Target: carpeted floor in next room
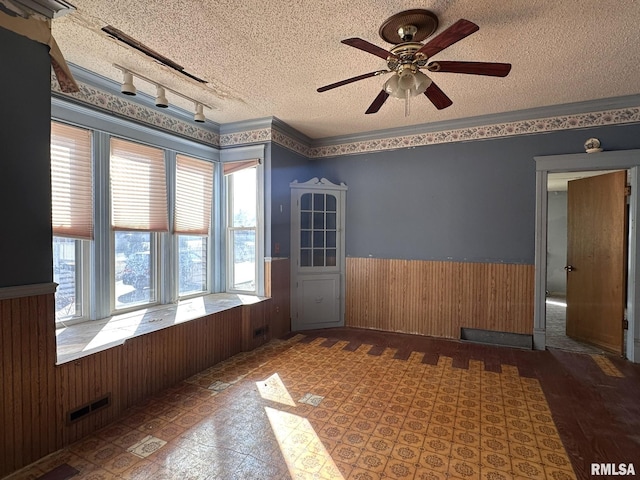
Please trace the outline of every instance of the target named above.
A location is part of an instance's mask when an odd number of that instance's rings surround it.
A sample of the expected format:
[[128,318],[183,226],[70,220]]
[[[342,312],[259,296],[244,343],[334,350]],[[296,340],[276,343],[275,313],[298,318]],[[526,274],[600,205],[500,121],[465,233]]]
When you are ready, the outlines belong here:
[[308,332],[272,342],[252,352],[241,354],[206,370],[136,406],[124,418],[89,437],[22,470],[9,478],[62,480],[67,478],[98,479],[403,479],[590,479],[590,463],[632,463],[640,474],[640,367],[618,358],[558,351],[536,352],[356,329],[332,329]]

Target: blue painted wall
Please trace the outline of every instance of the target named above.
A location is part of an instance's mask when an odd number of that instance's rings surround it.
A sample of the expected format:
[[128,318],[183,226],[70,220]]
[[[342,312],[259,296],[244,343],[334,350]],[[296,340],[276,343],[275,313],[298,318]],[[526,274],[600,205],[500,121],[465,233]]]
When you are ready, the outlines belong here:
[[614,150],[640,148],[640,125],[624,125],[584,129],[470,142],[436,145],[393,151],[312,160],[308,176],[325,177],[335,183],[347,183],[346,249],[347,256],[404,259],[445,260],[476,262],[533,264],[535,233],[535,167],[534,156],[584,152],[583,141],[592,136],[600,138],[606,150]]
[[0,64],[3,73],[0,77],[0,202],[2,206],[2,225],[0,229],[0,287],[52,282],[52,272],[50,158],[50,60],[47,47],[12,32],[0,28]]
[[272,142],[271,147],[271,257],[290,257],[290,238],[291,234],[290,225],[291,212],[290,203],[290,183],[295,180],[303,182],[313,178],[315,163],[305,156],[292,151]]

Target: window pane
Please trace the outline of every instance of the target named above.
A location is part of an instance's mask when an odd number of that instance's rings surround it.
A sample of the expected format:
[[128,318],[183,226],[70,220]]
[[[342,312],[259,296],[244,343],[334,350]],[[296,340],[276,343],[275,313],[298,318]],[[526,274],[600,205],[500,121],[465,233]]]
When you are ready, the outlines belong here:
[[312,266],[311,257],[311,253],[312,253],[311,249],[302,249],[300,252],[300,266]]
[[313,247],[317,248],[320,247],[324,247],[324,231],[314,231],[313,234]]
[[326,266],[336,266],[336,250],[332,249],[326,251]]
[[233,188],[232,195],[233,208],[232,215],[232,227],[256,227],[256,168],[248,168],[235,173],[231,174]]
[[301,196],[301,200],[300,202],[301,206],[301,210],[311,210],[311,198],[312,194],[308,193],[306,193]]
[[335,230],[336,228],[336,214],[334,213],[327,213],[326,216],[326,228],[329,230]]
[[302,212],[301,215],[301,228],[304,229],[311,229],[311,215],[313,215],[309,212]]
[[179,256],[178,260],[179,282],[179,296],[207,291],[207,237],[201,236],[191,236],[181,235],[179,238]]
[[256,234],[255,230],[232,230],[233,266],[233,283],[232,288],[236,290],[251,291],[255,291],[256,254],[255,249]]
[[326,196],[326,211],[331,212],[335,212],[336,210],[337,200],[335,196],[330,194]]
[[75,316],[81,316],[79,301],[79,295],[78,280],[79,262],[77,262],[78,240],[67,238],[57,237],[53,237],[53,269],[54,281],[58,285],[55,295],[55,313],[56,321],[63,320]]
[[324,220],[325,214],[323,213],[318,212],[313,214],[313,228],[316,229],[324,229],[325,227]]
[[326,234],[326,241],[327,247],[336,247],[336,232],[334,231],[327,231]]
[[309,231],[301,231],[301,247],[303,248],[307,248],[311,247],[311,232]]
[[152,303],[156,301],[155,288],[155,273],[154,234],[150,232],[136,232],[116,231],[115,236],[115,305],[116,309],[126,308],[137,305]]
[[323,211],[325,210],[324,205],[324,201],[325,195],[323,194],[314,194],[314,210],[317,211]]
[[324,253],[325,255],[324,249],[314,249],[313,252],[313,266],[323,266],[325,265],[324,260]]

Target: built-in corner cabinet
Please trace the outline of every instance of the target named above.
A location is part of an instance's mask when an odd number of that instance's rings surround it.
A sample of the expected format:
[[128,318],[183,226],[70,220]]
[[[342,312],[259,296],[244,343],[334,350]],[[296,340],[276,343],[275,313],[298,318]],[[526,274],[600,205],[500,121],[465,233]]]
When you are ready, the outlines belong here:
[[314,178],[304,183],[291,182],[291,311],[293,331],[344,326],[345,280],[345,206],[347,186],[343,183],[336,185],[326,179]]

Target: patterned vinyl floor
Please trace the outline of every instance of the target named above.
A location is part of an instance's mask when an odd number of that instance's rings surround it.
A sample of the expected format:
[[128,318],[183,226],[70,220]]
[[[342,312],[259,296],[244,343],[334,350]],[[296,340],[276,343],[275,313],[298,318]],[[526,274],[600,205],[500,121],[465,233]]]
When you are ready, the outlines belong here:
[[[531,375],[522,376],[517,366],[504,364],[490,369],[480,360],[470,358],[461,369],[447,353],[434,356],[415,351],[399,357],[398,349],[297,335],[287,340],[274,341],[252,352],[241,354],[204,371],[136,406],[124,418],[87,438],[28,467],[9,478],[18,479],[48,478],[117,479],[340,479],[467,480],[546,479],[561,480],[577,478],[539,380]],[[599,364],[603,374],[623,376],[611,362]],[[55,469],[63,467],[67,473],[56,476]],[[68,473],[69,467],[78,474],[72,478]]]

